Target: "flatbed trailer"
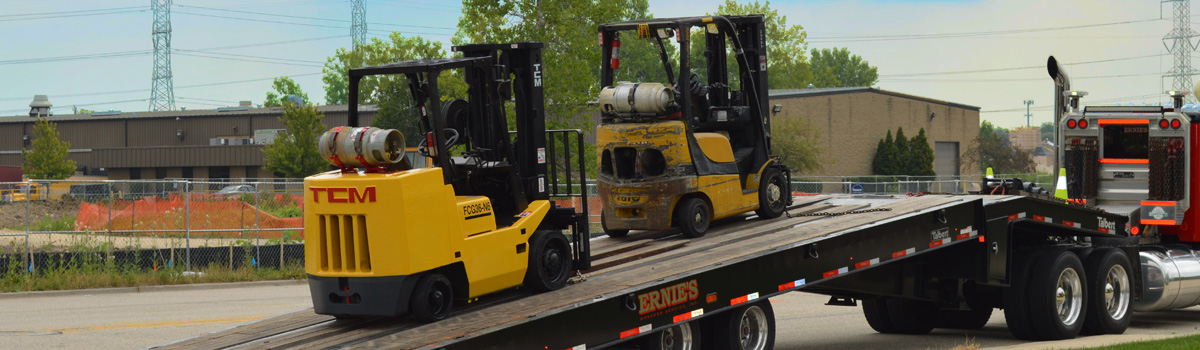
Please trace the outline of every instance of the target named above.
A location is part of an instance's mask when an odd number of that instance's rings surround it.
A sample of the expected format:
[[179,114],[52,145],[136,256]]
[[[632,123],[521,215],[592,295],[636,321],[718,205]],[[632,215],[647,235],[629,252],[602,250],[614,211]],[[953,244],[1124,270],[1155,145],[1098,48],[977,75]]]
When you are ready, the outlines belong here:
[[[516,289],[486,297],[458,309],[445,320],[426,324],[406,319],[374,318],[336,318],[303,310],[155,347],[159,349],[351,348],[422,349],[595,349],[638,342],[641,337],[684,325],[696,325],[710,331],[690,332],[692,339],[713,334],[725,338],[757,339],[769,349],[774,339],[774,321],[767,298],[796,290],[831,295],[830,304],[854,306],[858,300],[898,300],[935,305],[933,311],[963,309],[1000,307],[1016,265],[1031,251],[1067,246],[1079,249],[1102,245],[1124,248],[1133,257],[1137,256],[1136,239],[1125,232],[1127,218],[1045,197],[1014,195],[928,195],[917,197],[868,195],[800,197],[788,216],[764,222],[745,216],[722,221],[707,237],[686,240],[674,231],[637,234],[623,239],[603,238],[592,240],[592,269],[562,290],[537,294]],[[723,329],[736,328],[749,306],[756,306],[758,323],[729,336]],[[921,317],[885,311],[881,314],[896,320]],[[705,348],[727,348],[706,337]],[[1130,269],[1130,280],[1140,281],[1140,269]],[[874,312],[876,326],[881,312]]]

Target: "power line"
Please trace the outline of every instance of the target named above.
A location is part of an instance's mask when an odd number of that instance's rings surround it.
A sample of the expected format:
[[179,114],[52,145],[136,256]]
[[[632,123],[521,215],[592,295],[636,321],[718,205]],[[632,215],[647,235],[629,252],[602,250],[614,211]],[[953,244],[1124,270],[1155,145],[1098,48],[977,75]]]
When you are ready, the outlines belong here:
[[[880,82],[929,82],[933,83],[946,82],[1017,82],[1040,81],[1051,81],[1046,77],[1038,78],[1007,78],[985,79],[929,79],[907,78],[881,78]],[[1163,74],[1159,72],[1152,72],[1148,73],[1124,74],[1111,75],[1071,77],[1072,80],[1100,79],[1105,78],[1116,78],[1142,76],[1157,76]]]
[[[957,71],[935,72],[897,74],[880,75],[880,79],[887,78],[910,77],[926,76],[980,73],[1035,69],[1046,69],[1046,65],[1038,65],[1036,66],[1030,66],[1002,68]],[[1102,63],[1146,58],[1166,56],[1169,54],[1156,54],[1154,55],[1149,55],[1130,57],[1077,62],[1071,63],[1062,63],[1063,66],[1081,65],[1086,64]]]
[[[259,19],[255,19],[239,17],[224,16],[220,15],[203,14],[188,12],[175,11],[175,13],[196,16],[218,18],[239,20],[265,23],[282,24],[315,27],[321,28],[344,29],[346,27],[306,23],[289,22]],[[403,33],[414,34],[431,35],[450,36],[452,34],[424,32],[408,31]]]
[[323,65],[297,63],[273,61],[258,60],[232,57],[210,56],[206,54],[202,54],[183,52],[177,52],[175,54],[193,57],[229,60],[235,61],[250,62],[283,65],[301,66],[308,67],[323,67]]
[[[1141,95],[1120,97],[1101,100],[1087,101],[1089,105],[1096,105],[1102,103],[1125,101],[1142,99],[1161,96],[1161,94],[1150,94],[1146,95]],[[988,113],[1009,112],[1020,111],[1024,108],[1012,108],[1014,109],[992,110],[979,111],[981,113]],[[1035,111],[1052,110],[1054,106],[1044,106],[1040,107],[1035,107],[1031,109]]]
[[1148,19],[1080,25],[1022,29],[988,31],[966,32],[939,33],[917,34],[878,35],[846,36],[810,37],[805,41],[812,43],[823,42],[855,42],[874,41],[915,40],[955,38],[982,36],[1016,34],[1041,32],[1078,29],[1158,21],[1165,20],[1164,19]]
[[[208,10],[230,12],[248,14],[279,17],[333,22],[346,23],[353,23],[349,20],[333,19],[313,17],[299,16],[246,11],[224,9],[218,8],[196,6],[182,5],[175,5],[178,7],[183,7]],[[368,24],[375,25],[402,27],[424,28],[431,29],[444,29],[455,30],[456,28],[450,27],[428,26],[404,24],[396,24],[372,22],[367,22]]]
[[146,10],[147,6],[133,6],[131,7],[107,8],[99,9],[79,10],[35,13],[13,14],[8,14],[0,15],[0,18],[11,17],[18,17],[39,16],[48,15],[71,14],[105,11],[127,10],[134,9]]
[[279,58],[259,56],[226,53],[214,52],[207,52],[204,50],[197,50],[175,49],[174,51],[182,54],[190,52],[191,53],[202,53],[208,55],[212,55],[229,56],[249,58],[282,61],[289,61],[291,62],[317,64],[323,66],[324,61],[297,60],[295,59]]
[[[76,60],[106,58],[122,57],[146,55],[150,54],[151,50],[137,50],[135,51],[126,51],[62,56],[31,58],[0,61],[0,65],[41,63]],[[207,51],[226,50],[244,48],[269,46],[330,39],[347,37],[349,35],[337,35],[324,37],[292,40],[228,46],[206,48],[190,50],[184,50],[176,49],[176,51],[183,51],[204,52],[214,54],[219,54]],[[305,61],[307,62],[318,63],[315,61]],[[288,59],[276,59],[279,60],[290,60]]]
[[59,18],[92,16],[101,15],[119,14],[123,13],[144,12],[148,11],[144,7],[140,7],[143,9],[135,10],[114,11],[106,12],[80,13],[76,14],[51,15],[49,16],[37,16],[17,18],[4,18],[0,19],[0,22],[11,22],[24,21]]
[[[199,84],[189,85],[175,86],[175,89],[181,89],[235,84],[251,82],[266,81],[272,81],[279,77],[269,77],[265,78],[259,78],[243,80],[220,82]],[[143,93],[149,91],[149,89],[136,89],[132,90],[126,90],[99,92],[80,93],[55,95],[54,98],[65,97],[94,96],[133,93]],[[322,72],[285,75],[291,78],[316,75],[325,74]],[[25,96],[21,97],[16,97],[0,98],[0,101],[29,100],[31,96]]]

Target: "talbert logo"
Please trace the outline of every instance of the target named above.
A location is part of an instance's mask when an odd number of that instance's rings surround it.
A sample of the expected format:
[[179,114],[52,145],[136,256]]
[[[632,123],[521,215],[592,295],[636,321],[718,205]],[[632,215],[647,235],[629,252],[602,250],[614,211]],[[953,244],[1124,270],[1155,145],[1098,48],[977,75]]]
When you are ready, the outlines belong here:
[[640,306],[639,315],[643,315],[654,311],[668,308],[677,305],[696,300],[699,295],[698,282],[694,279],[689,281],[641,294],[638,297]]
[[308,187],[313,194],[313,199],[315,203],[320,203],[323,196],[328,203],[355,203],[376,202],[376,190],[375,186],[368,186],[361,189],[354,187]]
[[1098,225],[1100,228],[1104,228],[1109,230],[1111,231],[1115,231],[1116,229],[1116,222],[1112,221],[1109,220],[1103,217],[1097,217],[1098,221]]

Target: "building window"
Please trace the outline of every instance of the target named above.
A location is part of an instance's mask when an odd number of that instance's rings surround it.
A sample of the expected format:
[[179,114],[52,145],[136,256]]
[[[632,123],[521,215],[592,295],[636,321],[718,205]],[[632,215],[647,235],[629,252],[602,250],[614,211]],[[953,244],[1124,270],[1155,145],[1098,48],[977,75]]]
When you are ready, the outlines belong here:
[[159,167],[155,168],[155,178],[158,179],[165,179],[167,176],[167,168],[162,167]]
[[141,174],[141,168],[129,168],[129,179],[134,180],[142,179]]
[[189,179],[193,178],[194,174],[193,169],[192,167],[183,167],[182,170],[182,175],[180,175],[184,178]]

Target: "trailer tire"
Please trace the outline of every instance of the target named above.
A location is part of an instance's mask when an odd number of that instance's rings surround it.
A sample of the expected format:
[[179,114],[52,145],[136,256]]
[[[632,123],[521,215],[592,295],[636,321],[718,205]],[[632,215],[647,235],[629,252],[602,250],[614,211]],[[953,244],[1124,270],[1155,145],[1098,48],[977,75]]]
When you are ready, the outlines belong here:
[[714,317],[710,334],[714,336],[714,342],[710,343],[714,349],[746,350],[773,350],[775,339],[775,320],[769,299],[758,302],[731,310]]
[[1033,251],[1031,252],[1011,255],[1012,269],[1009,274],[1010,278],[1010,286],[1004,289],[1002,306],[1009,331],[1016,339],[1029,340],[1038,339],[1032,325],[1029,321],[1029,310],[1027,294],[1029,287],[1031,269],[1046,252],[1042,251]]
[[699,350],[701,345],[701,333],[699,323],[695,322],[685,322],[662,330],[643,337],[638,339],[638,347],[642,350]]
[[960,310],[939,310],[935,324],[936,329],[937,328],[972,330],[982,329],[989,321],[994,309],[990,308],[984,309]]
[[1128,328],[1131,317],[1131,301],[1132,295],[1130,279],[1131,263],[1129,257],[1122,250],[1111,248],[1095,250],[1085,264],[1088,300],[1087,307],[1087,316],[1084,322],[1083,329],[1083,334],[1121,334]]
[[755,211],[759,217],[765,219],[772,219],[781,216],[785,210],[788,198],[784,197],[792,195],[785,190],[787,187],[786,180],[780,170],[774,167],[768,167],[763,172],[759,185],[758,193],[759,203],[759,208]]
[[572,268],[572,254],[570,245],[562,234],[556,231],[539,231],[534,232],[530,240],[529,259],[524,284],[537,292],[542,292],[556,290],[564,287],[569,279]]
[[1059,250],[1040,259],[1031,274],[1028,293],[1029,299],[1029,320],[1039,340],[1058,340],[1075,338],[1080,332],[1087,314],[1087,282],[1082,263],[1075,253],[1064,250]]
[[440,273],[431,272],[422,275],[416,284],[410,304],[412,315],[422,322],[433,322],[443,319],[448,316],[453,305],[454,295],[452,285],[449,279]]
[[901,299],[887,299],[887,307],[891,320],[899,334],[927,334],[931,332],[934,327],[937,313],[936,305],[932,303]]
[[696,197],[687,197],[681,201],[675,213],[675,220],[683,235],[689,238],[698,238],[705,235],[711,221],[711,212],[709,206],[703,199]]
[[602,212],[601,218],[601,222],[602,228],[605,234],[610,237],[615,238],[620,238],[625,237],[629,234],[629,230],[621,229],[608,229],[606,221],[606,216]]
[[888,334],[898,333],[896,326],[892,321],[888,311],[886,299],[879,297],[862,299],[862,303],[864,315],[872,329],[879,333]]

